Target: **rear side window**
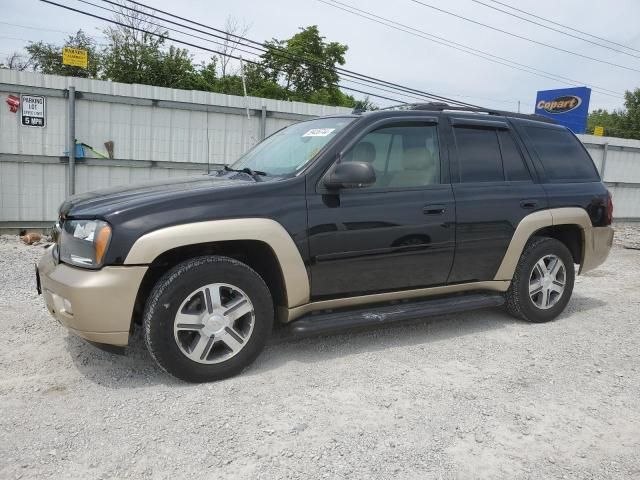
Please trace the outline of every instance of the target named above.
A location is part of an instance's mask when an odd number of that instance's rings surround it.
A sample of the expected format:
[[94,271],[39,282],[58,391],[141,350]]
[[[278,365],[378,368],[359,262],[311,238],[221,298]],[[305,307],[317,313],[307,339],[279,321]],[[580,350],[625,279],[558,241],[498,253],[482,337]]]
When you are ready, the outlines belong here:
[[525,131],[530,139],[530,143],[542,164],[547,177],[551,181],[596,181],[600,179],[592,161],[580,144],[578,139],[568,131],[564,129],[526,126]]
[[460,179],[461,183],[486,182],[491,182],[504,181],[504,176],[500,151],[496,130],[488,129],[457,127],[455,130],[455,136],[458,154]]

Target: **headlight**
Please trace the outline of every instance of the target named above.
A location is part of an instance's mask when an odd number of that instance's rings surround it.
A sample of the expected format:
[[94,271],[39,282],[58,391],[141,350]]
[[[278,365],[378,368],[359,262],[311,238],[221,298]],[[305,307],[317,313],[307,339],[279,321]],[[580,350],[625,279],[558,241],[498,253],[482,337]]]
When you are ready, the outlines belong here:
[[101,268],[105,254],[111,238],[111,227],[106,222],[99,220],[68,220],[63,223],[59,242],[60,254],[60,259],[64,262],[74,265],[90,268]]

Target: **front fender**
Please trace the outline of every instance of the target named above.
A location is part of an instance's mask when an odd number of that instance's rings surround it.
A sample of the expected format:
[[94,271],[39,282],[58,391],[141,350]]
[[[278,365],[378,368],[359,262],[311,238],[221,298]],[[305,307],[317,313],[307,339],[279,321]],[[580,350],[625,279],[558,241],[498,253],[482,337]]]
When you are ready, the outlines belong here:
[[285,284],[288,307],[292,308],[310,302],[310,287],[308,275],[301,256],[292,238],[282,225],[272,219],[258,218],[242,218],[208,221],[178,225],[164,228],[148,233],[136,240],[125,260],[124,265],[147,265],[152,263],[158,256],[167,251],[178,247],[208,243],[219,241],[248,240],[262,241],[270,246],[274,252],[280,265]]

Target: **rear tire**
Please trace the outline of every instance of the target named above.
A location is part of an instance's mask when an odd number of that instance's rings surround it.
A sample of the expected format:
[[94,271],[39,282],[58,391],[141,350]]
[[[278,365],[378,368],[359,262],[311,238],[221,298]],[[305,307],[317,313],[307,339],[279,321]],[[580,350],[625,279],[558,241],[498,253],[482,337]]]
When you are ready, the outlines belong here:
[[510,286],[505,295],[507,311],[512,315],[530,322],[540,323],[553,320],[563,311],[570,299],[575,281],[575,272],[572,254],[563,243],[553,238],[543,237],[533,237],[526,245],[517,266]]
[[262,278],[247,265],[232,258],[220,256],[206,256],[188,260],[179,264],[164,274],[151,291],[145,306],[143,325],[145,342],[152,357],[163,370],[183,380],[190,382],[207,382],[223,379],[237,374],[254,361],[264,347],[272,328],[274,317],[273,303],[269,290]]

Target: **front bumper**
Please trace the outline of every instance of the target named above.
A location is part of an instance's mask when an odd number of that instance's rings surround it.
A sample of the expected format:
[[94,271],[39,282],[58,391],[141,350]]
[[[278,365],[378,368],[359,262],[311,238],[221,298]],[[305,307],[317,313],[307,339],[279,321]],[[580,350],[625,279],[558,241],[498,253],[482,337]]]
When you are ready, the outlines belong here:
[[53,247],[49,247],[38,265],[38,269],[41,287],[47,308],[52,315],[72,332],[90,341],[120,346],[127,346],[135,300],[142,280],[147,270],[147,266],[104,267],[99,270],[87,270],[60,263],[56,264],[53,257]]
[[603,263],[609,255],[613,242],[614,230],[609,226],[603,227],[593,227],[582,230],[584,231],[583,258],[580,267],[579,273],[581,274],[594,269]]

